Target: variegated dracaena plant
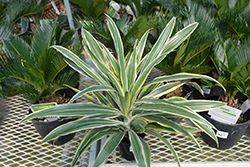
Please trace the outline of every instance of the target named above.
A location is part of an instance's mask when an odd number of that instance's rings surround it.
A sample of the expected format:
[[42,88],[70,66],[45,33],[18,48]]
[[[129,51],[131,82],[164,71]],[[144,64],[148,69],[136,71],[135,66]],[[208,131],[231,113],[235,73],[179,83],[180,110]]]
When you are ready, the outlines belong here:
[[[50,116],[75,116],[80,118],[56,128],[43,139],[44,142],[58,138],[59,136],[83,130],[87,130],[86,134],[83,138],[78,147],[72,162],[72,166],[74,166],[83,153],[95,142],[107,136],[106,141],[100,150],[93,165],[95,167],[100,166],[116,148],[124,137],[127,135],[131,143],[132,151],[139,166],[143,167],[151,165],[151,157],[149,145],[137,134],[142,133],[155,137],[164,142],[174,155],[179,165],[181,164],[176,153],[170,142],[161,136],[161,133],[180,133],[186,135],[199,146],[191,132],[197,128],[185,126],[171,121],[168,117],[183,117],[189,119],[200,129],[217,141],[217,139],[213,131],[214,126],[200,116],[197,112],[219,107],[225,104],[221,102],[198,100],[189,100],[179,97],[174,97],[166,99],[159,99],[161,96],[172,91],[186,83],[190,78],[201,78],[217,82],[217,81],[207,76],[185,73],[171,75],[158,77],[151,82],[145,83],[146,80],[153,67],[166,57],[169,53],[179,46],[195,29],[199,23],[194,23],[187,26],[177,33],[172,35],[176,20],[175,18],[171,19],[162,32],[152,49],[147,55],[143,56],[143,52],[150,29],[135,44],[129,55],[124,55],[123,48],[123,43],[118,29],[112,19],[107,16],[107,24],[115,45],[117,55],[115,56],[101,43],[96,40],[88,31],[82,29],[83,45],[86,52],[98,70],[93,69],[72,52],[61,46],[52,46],[61,53],[62,53],[67,63],[74,69],[80,73],[89,77],[96,81],[97,85],[86,86],[84,90],[75,90],[79,92],[71,99],[71,102],[81,97],[88,99],[90,103],[72,103],[60,105],[33,113],[21,121],[23,122],[37,117]],[[91,97],[88,93],[94,93],[95,98]],[[197,84],[193,83],[200,91],[202,90]],[[101,93],[101,91],[105,92],[105,95]]]

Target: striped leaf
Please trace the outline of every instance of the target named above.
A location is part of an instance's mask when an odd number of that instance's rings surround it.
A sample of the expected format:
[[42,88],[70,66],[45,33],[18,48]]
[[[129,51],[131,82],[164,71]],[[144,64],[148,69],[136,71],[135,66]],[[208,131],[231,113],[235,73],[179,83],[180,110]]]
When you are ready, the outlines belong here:
[[179,167],[181,166],[180,163],[180,161],[177,154],[172,145],[169,141],[161,136],[157,131],[153,130],[150,130],[148,129],[144,132],[147,134],[155,137],[160,139],[161,141],[165,143],[170,150],[171,152],[175,157]]
[[[82,75],[86,74],[90,77],[94,79],[98,82],[103,85],[107,84],[106,83],[103,79],[99,74],[98,72],[97,72],[88,65],[83,61],[76,55],[74,53],[67,49],[61,46],[60,46],[55,45],[51,47],[55,48],[58,51],[65,57],[70,60],[71,60],[71,63],[75,63],[73,64],[78,66],[78,68],[77,69],[79,73],[84,74]],[[68,65],[72,66],[71,64]]]
[[124,124],[120,121],[116,121],[112,119],[108,119],[100,118],[96,117],[96,118],[89,119],[85,118],[79,119],[78,120],[67,123],[60,126],[51,131],[43,140],[43,142],[46,142],[57,138],[61,136],[76,132],[82,130],[87,130],[93,128],[97,128],[106,127],[123,125]]
[[116,91],[110,86],[98,85],[95,85],[91,86],[79,92],[72,97],[69,103],[74,101],[85,94],[90,92],[105,91]]
[[128,90],[127,76],[125,72],[125,66],[124,51],[123,44],[118,28],[116,26],[115,22],[107,15],[108,20],[107,24],[113,40],[114,42],[115,48],[117,53],[118,61],[118,62],[120,66],[120,72],[119,77],[122,83],[122,86],[125,92],[126,91]]
[[75,166],[77,162],[84,152],[94,143],[99,140],[108,135],[110,135],[115,132],[110,131],[106,131],[110,129],[105,127],[103,128],[96,128],[88,131],[84,136],[76,150],[74,157],[72,161],[71,166]]
[[148,167],[150,166],[151,158],[150,151],[147,144],[143,142],[140,138],[133,130],[129,130],[128,132],[129,136],[129,139],[131,143],[132,151],[134,155],[139,167]]
[[108,107],[106,106],[89,103],[74,103],[72,104],[63,104],[59,105],[49,108],[35,112],[29,115],[20,122],[22,122],[39,117],[50,116],[81,116],[90,115],[109,114],[115,114],[120,115],[121,113],[120,111],[114,108]]
[[225,90],[223,86],[223,85],[216,80],[211,77],[204,75],[188,73],[180,73],[176,74],[165,76],[158,77],[156,78],[152,81],[146,84],[146,85],[157,84],[155,83],[169,82],[179,80],[197,79],[203,79],[207,80],[212,81],[218,84]]
[[173,83],[169,83],[162,86],[156,88],[151,92],[147,95],[143,97],[146,98],[150,98],[150,97],[154,98],[158,98],[164,95],[173,91],[181,86],[185,84],[186,83],[175,82]]
[[135,108],[134,110],[152,111],[157,111],[161,113],[171,114],[186,118],[188,118],[196,121],[202,124],[204,124],[208,126],[215,127],[212,124],[207,121],[202,117],[192,111],[188,110],[188,109],[181,106],[176,105],[176,104],[174,105],[170,103],[166,103],[164,104],[145,104],[141,106]]
[[93,165],[93,167],[99,167],[112,153],[120,143],[123,138],[125,134],[126,133],[120,132],[122,131],[118,131],[109,136],[107,140],[105,142],[97,156],[97,157]]
[[146,116],[145,118],[151,122],[152,120],[152,122],[156,122],[161,125],[164,126],[172,128],[176,131],[183,134],[187,135],[190,139],[194,141],[198,147],[200,147],[199,144],[192,134],[183,129],[181,126],[170,120],[163,117],[157,116]]

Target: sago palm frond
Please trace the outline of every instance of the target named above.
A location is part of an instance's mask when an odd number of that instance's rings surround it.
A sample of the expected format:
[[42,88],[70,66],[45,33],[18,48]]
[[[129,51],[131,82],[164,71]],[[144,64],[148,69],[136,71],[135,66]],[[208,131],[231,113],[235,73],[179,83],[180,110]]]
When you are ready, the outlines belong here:
[[215,28],[215,24],[214,20],[209,12],[202,6],[195,2],[191,2],[188,7],[184,18],[179,28],[181,28],[186,25],[196,21],[200,23],[198,27],[185,43],[182,44],[176,51],[172,53],[159,64],[157,68],[167,74],[171,74],[179,72],[191,72],[198,71],[197,69],[202,66],[207,68],[202,68],[199,73],[201,74],[209,72],[212,68],[205,65],[207,61],[206,58],[208,57],[210,49],[217,37],[217,34]]
[[[40,98],[44,96],[49,95],[59,89],[65,88],[64,84],[75,86],[78,80],[75,76],[75,72],[71,72],[70,73],[71,69],[66,70],[64,73],[60,73],[67,65],[63,59],[62,55],[57,52],[52,48],[49,47],[56,44],[61,44],[66,47],[71,46],[73,41],[73,33],[69,32],[65,34],[68,38],[62,37],[58,42],[56,37],[58,32],[62,35],[57,26],[59,23],[56,21],[50,24],[49,22],[46,26],[41,27],[37,27],[34,33],[30,43],[28,43],[20,38],[19,36],[15,35],[8,40],[10,41],[4,40],[4,48],[7,54],[7,60],[1,59],[0,60],[1,67],[0,72],[1,76],[0,80],[1,84],[9,92],[6,92],[6,96],[22,95],[31,103],[35,102]],[[17,86],[16,84],[20,84],[22,86]],[[11,84],[11,81],[16,82]]]

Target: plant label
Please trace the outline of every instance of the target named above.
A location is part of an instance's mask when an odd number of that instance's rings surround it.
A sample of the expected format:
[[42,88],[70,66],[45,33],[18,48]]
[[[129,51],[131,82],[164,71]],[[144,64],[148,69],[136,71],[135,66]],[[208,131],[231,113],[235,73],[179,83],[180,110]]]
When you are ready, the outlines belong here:
[[110,7],[107,11],[107,13],[111,16],[113,17],[111,18],[120,19],[120,16],[114,8],[115,7],[111,6]]
[[217,121],[230,124],[236,124],[237,121],[239,117],[242,112],[241,110],[231,107],[227,105],[224,106],[216,109],[210,110],[209,110],[208,114],[211,115],[211,118]]
[[229,133],[227,132],[225,132],[217,130],[216,135],[216,136],[220,138],[227,139]]
[[243,113],[245,113],[250,107],[250,102],[248,98],[240,107]]
[[202,89],[204,93],[204,94],[208,94],[208,96],[211,92],[211,89],[207,88],[202,88]]
[[58,104],[55,102],[51,102],[53,103],[46,103],[38,104],[34,104],[30,106],[31,110],[34,112],[44,109],[55,106]]
[[[34,112],[44,109],[52,107],[57,105],[57,104],[56,102],[52,102],[50,103],[35,104],[34,104],[30,106],[30,107],[32,111],[33,112]],[[60,117],[45,117],[47,118],[43,121],[53,121],[58,119]],[[39,121],[41,118],[41,120],[45,119],[42,117],[38,117]]]

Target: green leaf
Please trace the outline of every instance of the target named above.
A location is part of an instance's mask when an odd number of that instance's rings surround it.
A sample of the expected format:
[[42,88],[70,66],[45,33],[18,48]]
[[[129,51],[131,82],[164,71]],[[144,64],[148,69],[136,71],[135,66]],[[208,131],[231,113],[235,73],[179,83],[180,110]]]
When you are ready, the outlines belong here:
[[141,142],[143,146],[144,147],[142,147],[144,151],[144,155],[146,159],[146,163],[148,167],[152,166],[151,165],[151,152],[148,144],[144,141],[142,141],[144,140],[140,138]]
[[201,100],[189,100],[185,101],[177,101],[172,103],[183,106],[187,106],[193,110],[193,111],[197,112],[204,111],[204,109],[209,110],[221,107],[222,106],[226,105],[226,103],[218,101]]
[[121,113],[120,111],[114,108],[109,107],[101,105],[89,103],[73,103],[71,104],[63,104],[53,107],[38,111],[29,115],[21,121],[21,123],[28,120],[39,117],[50,116],[79,116],[90,115],[109,114],[115,114],[120,115]]
[[106,56],[105,56],[99,43],[87,30],[83,29],[82,30],[82,36],[84,41],[83,42],[87,44],[84,45],[85,49],[87,45],[89,50],[88,53],[92,53],[94,57],[102,63],[105,64],[107,64],[107,61]]
[[106,127],[123,125],[123,123],[119,121],[116,121],[112,119],[99,118],[97,117],[96,119],[92,118],[86,119],[88,118],[82,118],[75,121],[70,122],[62,125],[56,128],[49,133],[43,140],[43,142],[46,142],[57,138],[61,136],[76,132],[81,130],[85,130],[93,128],[97,128]]
[[166,139],[161,136],[157,131],[153,130],[146,129],[145,133],[149,135],[153,136],[160,139],[161,141],[165,143],[175,157],[179,167],[181,166],[180,163],[180,161],[176,152],[170,142]]
[[109,75],[107,75],[107,79],[108,77],[110,81],[114,86],[119,93],[119,94],[124,95],[125,95],[125,93],[120,83],[119,77],[118,79],[116,76],[115,76],[111,74]]
[[[218,146],[218,140],[215,134],[213,129],[211,128],[212,127],[204,124],[201,124],[201,123],[194,120],[190,120],[200,129],[204,131],[202,132],[204,132],[214,140],[217,144]],[[212,128],[217,129],[215,127]]]
[[158,98],[162,96],[175,90],[185,84],[185,83],[176,82],[174,83],[168,83],[162,86],[156,88],[151,92],[147,95],[142,98]]
[[122,86],[124,91],[127,91],[128,89],[127,76],[125,72],[125,68],[124,51],[123,44],[118,28],[116,26],[115,22],[107,15],[108,20],[107,24],[110,32],[113,39],[114,43],[118,58],[118,62],[120,66],[120,74],[119,74],[121,82],[122,82]]
[[[134,101],[135,99],[135,98],[139,92],[139,91],[145,82],[149,74],[153,68],[154,64],[155,61],[152,61],[162,53],[162,47],[163,49],[172,32],[175,22],[175,18],[173,18],[167,25],[163,31],[162,32],[159,39],[157,41],[150,52],[146,57],[147,58],[145,64],[144,64],[140,74],[133,87],[131,93],[131,101]],[[143,61],[139,62],[142,64],[145,62]],[[140,65],[139,66],[140,68]]]
[[161,125],[164,126],[172,128],[180,133],[187,135],[188,137],[196,143],[198,147],[200,147],[199,144],[193,136],[193,135],[188,132],[181,127],[181,126],[174,122],[170,120],[163,117],[157,116],[146,116],[145,118],[151,122],[151,121],[156,122]]
[[185,108],[181,106],[179,106],[175,104],[174,105],[170,103],[166,103],[164,104],[145,104],[141,106],[134,108],[133,110],[153,111],[157,111],[161,113],[171,114],[176,115],[182,117],[188,118],[196,121],[202,124],[213,127],[213,125],[205,120],[205,119],[192,111]]
[[151,158],[151,157],[150,153],[147,152],[151,150],[149,150],[147,144],[143,143],[139,136],[132,130],[130,130],[128,131],[129,135],[129,139],[131,143],[132,151],[134,154],[136,160],[139,167],[145,167],[150,166]]
[[104,54],[105,53],[107,57],[110,61],[109,60],[110,66],[111,67],[109,68],[114,69],[114,73],[117,74],[121,73],[120,72],[120,69],[119,64],[118,64],[116,59],[115,59],[114,55],[110,53],[110,52],[107,48],[106,46],[101,43],[100,44],[103,49]]
[[198,24],[197,22],[194,23],[189,25],[185,27],[174,35],[175,36],[171,37],[167,44],[166,44],[163,52],[161,53],[164,55],[165,55],[172,51],[176,48],[185,40],[191,35],[196,28],[197,28]]
[[221,83],[220,83],[216,80],[208,76],[204,75],[197,74],[185,73],[180,73],[176,74],[165,76],[158,77],[156,78],[152,81],[146,84],[147,86],[153,84],[164,82],[168,82],[173,81],[180,80],[197,79],[203,79],[207,80],[212,81],[218,84],[226,91]]
[[122,98],[121,102],[122,106],[122,108],[124,115],[128,116],[131,106],[130,105],[130,96],[128,91],[126,92],[124,97],[120,97]]
[[166,44],[170,38],[171,35],[174,28],[175,22],[176,22],[176,18],[174,16],[168,23],[164,29],[161,33],[153,47],[147,57],[148,57],[146,61],[144,66],[147,67],[152,61],[153,60],[157,57],[158,57],[162,54],[163,50],[163,49],[166,45]]
[[193,87],[197,90],[204,96],[204,93],[202,89],[199,84],[198,84],[195,82],[188,82],[189,85]]
[[69,103],[74,101],[83,95],[90,92],[105,91],[109,90],[110,91],[116,91],[110,86],[98,85],[95,85],[91,86],[79,92],[72,97]]
[[143,55],[144,50],[147,40],[148,35],[150,30],[147,31],[143,34],[145,35],[143,35],[138,43],[138,45],[136,47],[135,54],[137,62],[138,65]]
[[[95,99],[93,97],[87,94],[81,96],[83,97],[83,98],[93,103],[97,103],[96,104],[99,102],[95,101]],[[74,91],[79,93],[81,91],[79,89],[72,87],[68,85],[64,85],[73,90],[74,90]],[[79,81],[80,83],[82,82],[80,81]],[[103,104],[105,104],[104,102]],[[96,92],[95,91],[95,93],[96,93]],[[106,102],[106,104],[107,104],[107,103]]]
[[140,99],[144,97],[145,99],[145,95],[146,96],[155,89],[160,86],[164,84],[159,83],[161,84],[152,84],[148,86],[144,86],[140,93],[138,97],[138,99]]
[[125,135],[125,133],[120,131],[116,132],[109,136],[107,140],[105,142],[97,156],[97,157],[93,165],[93,167],[99,167],[109,156],[116,148],[118,146]]
[[128,85],[130,86],[129,89],[131,89],[131,87],[133,84],[135,80],[137,75],[137,71],[136,66],[137,68],[136,56],[135,49],[131,54],[131,56],[127,64],[126,72],[128,80]]
[[[51,47],[55,48],[58,51],[65,57],[70,60],[71,60],[70,63],[74,63],[73,65],[75,65],[79,68],[77,68],[78,72],[84,75],[84,74],[88,74],[88,76],[94,79],[98,82],[103,85],[107,84],[106,83],[103,79],[99,74],[98,72],[97,72],[88,65],[83,61],[76,55],[74,53],[67,49],[61,46],[60,46],[55,45]],[[72,65],[70,64],[69,65],[72,67]]]
[[144,129],[147,124],[147,122],[142,118],[136,118],[138,119],[133,119],[133,121],[131,123],[132,126],[141,131],[144,132],[145,129]]
[[172,128],[170,127],[168,127],[162,126],[156,123],[148,123],[146,127],[144,128],[146,129],[145,132],[149,129],[151,130],[155,130],[166,133],[178,134],[178,132]]
[[97,128],[89,130],[84,136],[76,150],[74,157],[72,161],[71,166],[75,166],[77,162],[84,152],[94,143],[107,135],[110,135],[115,132],[107,131],[111,128],[103,127],[105,128]]

